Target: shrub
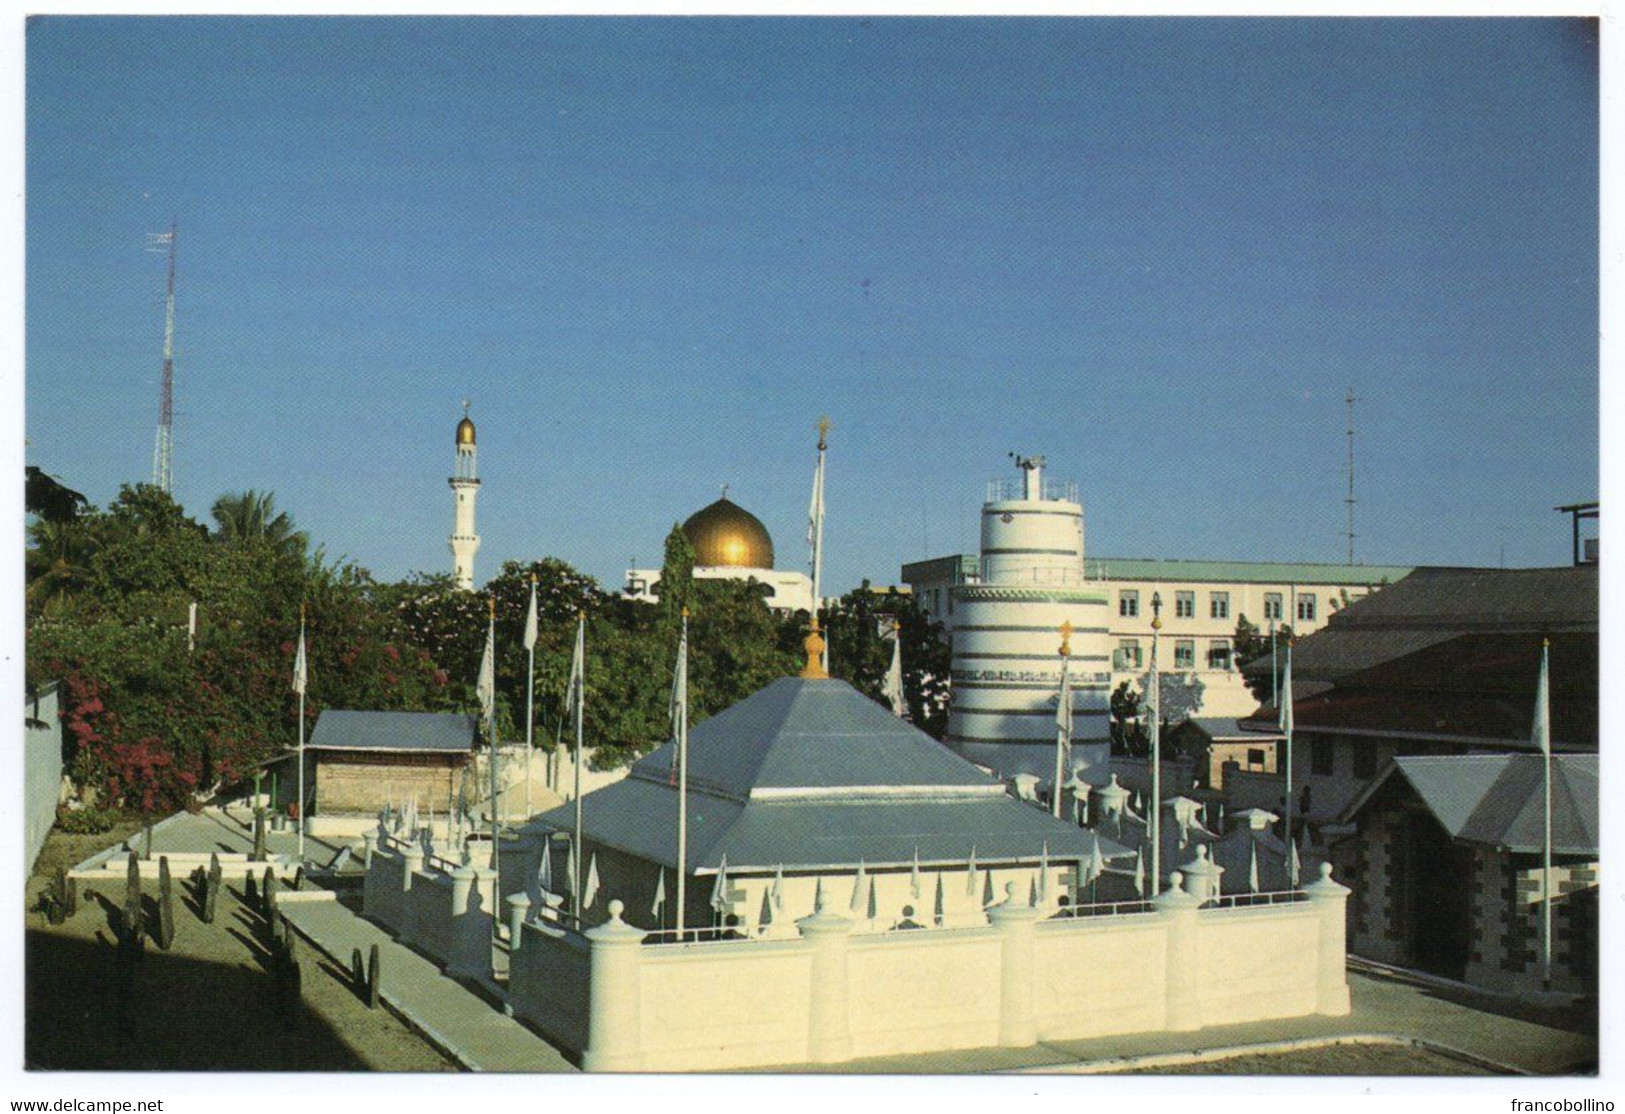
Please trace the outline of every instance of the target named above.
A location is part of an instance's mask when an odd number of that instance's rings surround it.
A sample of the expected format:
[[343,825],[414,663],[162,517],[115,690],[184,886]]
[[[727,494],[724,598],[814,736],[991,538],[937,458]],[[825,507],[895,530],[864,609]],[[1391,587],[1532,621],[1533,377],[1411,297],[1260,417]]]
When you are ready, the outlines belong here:
[[83,835],[101,834],[111,830],[119,817],[116,810],[108,809],[85,808],[77,810],[63,810],[58,813],[57,828],[66,834]]

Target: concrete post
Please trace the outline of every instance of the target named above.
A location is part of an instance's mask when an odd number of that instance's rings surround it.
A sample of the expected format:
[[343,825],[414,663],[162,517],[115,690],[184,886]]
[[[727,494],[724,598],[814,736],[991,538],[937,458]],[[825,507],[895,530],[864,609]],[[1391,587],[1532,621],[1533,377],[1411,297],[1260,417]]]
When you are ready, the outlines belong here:
[[1017,899],[1016,882],[1006,883],[1006,896],[1004,901],[988,910],[989,921],[999,934],[1001,945],[1001,966],[999,1044],[1006,1047],[1030,1047],[1038,1042],[1034,1003],[1035,969],[1034,927],[1040,911]]
[[582,1060],[583,1069],[590,1072],[636,1071],[641,1067],[641,1031],[639,969],[644,932],[623,922],[624,903],[618,899],[609,902],[609,920],[586,931],[591,949],[588,1004],[588,1037]]
[[399,935],[403,942],[411,943],[416,940],[415,908],[413,900],[410,895],[416,874],[422,871],[423,859],[421,848],[409,845],[402,853],[402,887]]
[[1176,871],[1170,875],[1170,887],[1152,902],[1165,927],[1165,1029],[1169,1031],[1194,1031],[1202,1025],[1197,994],[1200,979],[1197,914],[1204,898],[1186,890],[1181,872]]
[[1198,844],[1195,849],[1195,858],[1181,867],[1186,892],[1204,902],[1218,896],[1220,892],[1220,882],[1219,867],[1208,858],[1208,847],[1204,844]]
[[810,993],[809,1060],[816,1063],[838,1063],[851,1059],[848,956],[853,921],[830,910],[827,897],[821,893],[815,913],[796,922],[798,929],[811,948]]
[[1331,863],[1322,862],[1319,879],[1304,888],[1319,919],[1319,942],[1317,962],[1316,1013],[1329,1016],[1346,1016],[1352,1011],[1346,972],[1346,902],[1351,890],[1331,879]]
[[520,950],[522,938],[522,929],[529,917],[531,902],[527,894],[522,890],[507,898],[510,948],[510,953],[516,953]]
[[456,977],[480,978],[491,974],[491,942],[489,928],[478,904],[472,900],[476,878],[475,871],[466,865],[457,867],[451,874],[451,937],[448,942],[447,973]]
[[364,868],[370,870],[376,846],[377,833],[369,829],[363,834],[364,846],[364,857],[363,862]]

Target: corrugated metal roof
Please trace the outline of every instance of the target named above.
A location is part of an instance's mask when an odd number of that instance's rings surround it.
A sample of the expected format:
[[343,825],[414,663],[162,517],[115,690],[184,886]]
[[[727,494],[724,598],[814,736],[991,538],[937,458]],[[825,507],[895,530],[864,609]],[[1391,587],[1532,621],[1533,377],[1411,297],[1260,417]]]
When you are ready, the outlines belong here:
[[[1539,755],[1475,755],[1396,758],[1389,770],[1351,803],[1343,816],[1352,821],[1390,777],[1404,777],[1447,833],[1461,841],[1501,848],[1522,854],[1541,851],[1544,837],[1543,760]],[[1598,850],[1598,762],[1595,754],[1554,756],[1553,763],[1553,850],[1565,854],[1595,854]]]
[[1283,739],[1285,736],[1276,731],[1245,726],[1244,721],[1233,717],[1191,717],[1186,721],[1203,731],[1210,739],[1229,741],[1241,740],[1265,742],[1275,739]]
[[475,716],[435,713],[328,709],[322,712],[307,743],[307,749],[439,752],[468,752],[473,748],[476,726]]
[[1415,566],[1391,566],[1134,558],[1090,557],[1085,561],[1086,575],[1093,579],[1207,582],[1270,583],[1312,585],[1374,586],[1384,582],[1393,583],[1412,572]]
[[[731,871],[838,866],[900,867],[911,864],[917,849],[922,865],[966,862],[974,846],[977,862],[1036,860],[1045,846],[1052,861],[1087,858],[1095,835],[1006,795],[950,799],[777,800],[742,802],[691,791],[689,799],[689,873],[716,871],[724,854]],[[629,778],[583,796],[583,829],[587,838],[667,866],[676,867],[677,793],[669,785]],[[553,830],[572,830],[573,805],[542,813],[536,823]],[[1131,851],[1109,838],[1101,839],[1104,857],[1131,855]]]

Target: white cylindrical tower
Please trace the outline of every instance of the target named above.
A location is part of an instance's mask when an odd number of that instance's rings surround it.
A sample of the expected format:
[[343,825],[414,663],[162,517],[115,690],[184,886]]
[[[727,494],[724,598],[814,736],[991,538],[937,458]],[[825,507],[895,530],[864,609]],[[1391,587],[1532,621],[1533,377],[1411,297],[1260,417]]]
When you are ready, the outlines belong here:
[[947,741],[968,758],[1007,777],[1022,773],[1038,775],[1046,785],[1054,776],[1056,705],[1059,696],[1061,623],[1072,623],[1070,670],[1073,707],[1073,770],[1104,761],[1109,751],[1109,703],[1111,671],[1107,592],[1084,582],[1083,511],[1073,485],[1045,484],[1043,457],[1015,457],[1023,476],[1015,483],[993,482],[981,515],[981,582],[953,588],[954,624],[952,674],[953,700]]
[[465,401],[465,415],[456,428],[456,451],[453,475],[448,481],[454,492],[455,504],[454,530],[449,539],[449,546],[453,559],[453,571],[458,587],[471,591],[474,586],[474,560],[481,540],[475,531],[475,500],[481,482],[477,476],[477,455],[475,425],[467,415],[468,405]]

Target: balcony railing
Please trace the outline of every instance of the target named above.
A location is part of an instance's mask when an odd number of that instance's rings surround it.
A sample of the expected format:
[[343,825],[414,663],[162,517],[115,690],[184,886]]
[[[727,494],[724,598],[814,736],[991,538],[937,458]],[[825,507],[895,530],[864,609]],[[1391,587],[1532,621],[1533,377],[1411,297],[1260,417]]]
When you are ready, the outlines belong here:
[[[986,502],[1014,501],[1027,499],[1025,479],[1019,478],[1013,479],[1006,478],[988,481]],[[1079,501],[1078,486],[1074,481],[1046,480],[1041,481],[1042,499],[1050,501],[1066,501],[1075,503]]]

